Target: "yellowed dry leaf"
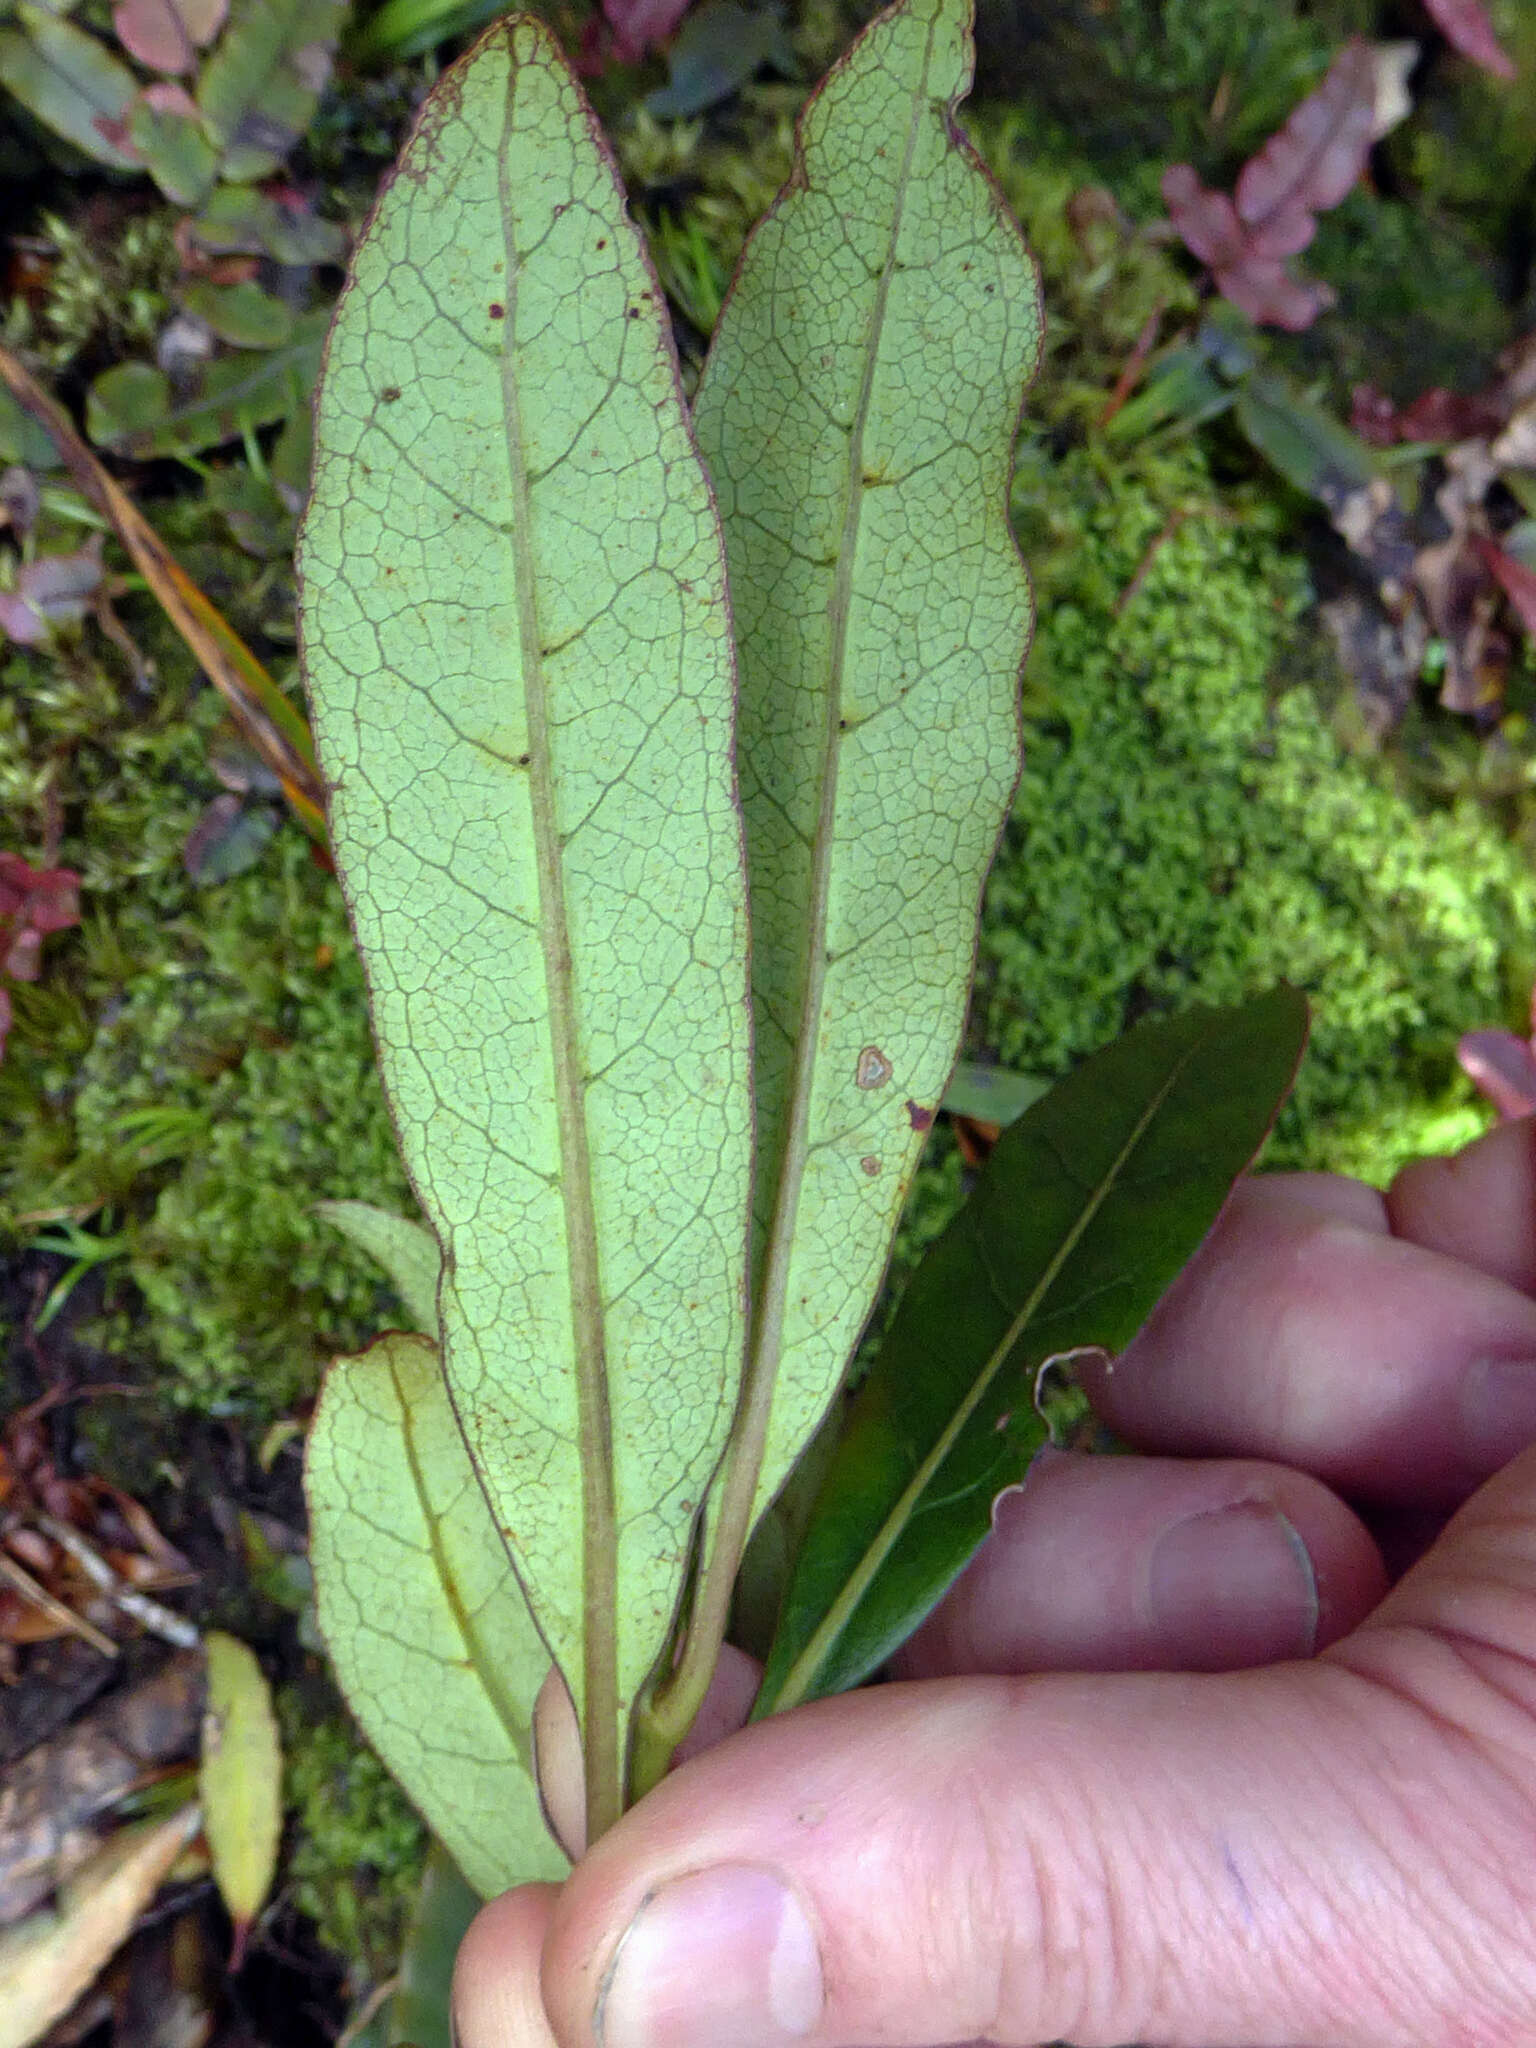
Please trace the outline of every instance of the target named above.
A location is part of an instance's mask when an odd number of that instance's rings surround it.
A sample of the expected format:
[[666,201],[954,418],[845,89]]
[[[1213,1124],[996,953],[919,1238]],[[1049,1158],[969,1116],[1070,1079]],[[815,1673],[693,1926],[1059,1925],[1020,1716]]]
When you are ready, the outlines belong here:
[[164,1821],[122,1829],[60,1892],[56,1907],[35,1914],[0,1934],[0,2048],[31,2048],[85,1991],[124,1940],[198,1830],[201,1810],[193,1803]]
[[275,1872],[281,1823],[281,1748],[268,1684],[252,1651],[237,1639],[215,1631],[206,1637],[208,1687],[199,1782],[204,1808],[204,1827],[217,1886],[234,1923],[236,1958],[242,1952],[246,1932],[265,1900]]

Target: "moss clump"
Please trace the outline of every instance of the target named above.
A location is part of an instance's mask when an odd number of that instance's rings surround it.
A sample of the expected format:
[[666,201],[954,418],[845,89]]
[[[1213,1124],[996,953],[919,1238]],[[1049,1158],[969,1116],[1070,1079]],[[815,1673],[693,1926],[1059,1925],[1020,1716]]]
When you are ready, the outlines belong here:
[[427,1832],[387,1771],[340,1712],[313,1719],[312,1706],[291,1687],[280,1694],[278,1704],[284,1749],[284,1803],[292,1821],[286,1871],[294,1905],[315,1923],[321,1942],[355,1971],[360,1982],[377,1981],[394,1971],[428,1846]]
[[1296,0],[1115,0],[1041,0],[1025,9],[1001,0],[982,0],[978,10],[979,66],[983,91],[1020,102],[1043,157],[1058,161],[1084,156],[1136,211],[1162,212],[1157,186],[1161,167],[1174,160],[1193,160],[1204,176],[1222,176],[1261,144],[1319,78],[1351,29],[1372,27],[1368,0],[1325,0],[1325,5],[1299,6]]
[[[1065,468],[1094,478],[1076,557],[1043,613],[1038,651],[1050,709],[1032,722],[1016,812],[988,888],[973,1031],[1009,1065],[1054,1075],[1147,1012],[1167,1013],[1192,1000],[1233,1001],[1283,975],[1304,988],[1314,1002],[1314,1040],[1268,1156],[1270,1164],[1328,1167],[1380,1178],[1404,1157],[1481,1127],[1452,1059],[1461,1030],[1503,1020],[1536,943],[1536,887],[1518,855],[1470,801],[1433,809],[1412,803],[1376,765],[1344,755],[1303,677],[1310,648],[1301,617],[1309,595],[1303,566],[1258,528],[1194,515],[1169,532],[1168,506],[1141,484],[1098,474],[1078,455]],[[1186,455],[1191,500],[1204,483],[1198,457]]]
[[175,955],[135,979],[115,1013],[102,1021],[82,1066],[73,1112],[82,1157],[104,1162],[148,1138],[175,1152],[169,1176],[131,1228],[130,1270],[148,1310],[147,1324],[123,1317],[114,1348],[134,1349],[145,1340],[173,1374],[173,1397],[200,1407],[271,1414],[312,1390],[324,1356],[362,1341],[387,1317],[390,1302],[376,1269],[310,1213],[317,1198],[353,1193],[407,1210],[411,1204],[376,1076],[361,973],[334,882],[316,870],[306,842],[292,827],[280,835],[261,868],[206,894],[207,923],[180,928]]
[[297,826],[283,826],[253,871],[211,889],[193,886],[180,859],[189,829],[218,786],[207,765],[221,707],[169,648],[153,695],[110,673],[89,635],[0,668],[0,792],[16,849],[78,868],[84,877],[84,928],[49,941],[42,982],[16,991],[16,1018],[0,1072],[0,1205],[23,1240],[42,1217],[67,1212],[104,1237],[124,1236],[127,1257],[107,1268],[113,1311],[94,1333],[128,1364],[138,1363],[168,1401],[263,1420],[312,1390],[326,1354],[366,1339],[393,1308],[375,1268],[310,1214],[323,1194],[356,1194],[405,1208],[410,1202],[374,1069],[362,978],[334,879],[320,870]]
[[1468,391],[1492,376],[1497,355],[1510,337],[1510,315],[1504,300],[1505,268],[1495,252],[1453,217],[1356,190],[1335,210],[1320,217],[1318,236],[1306,254],[1306,267],[1338,291],[1338,307],[1304,335],[1275,344],[1277,355],[1304,371],[1323,370],[1332,373],[1336,403],[1344,410],[1350,385],[1364,379],[1406,399],[1437,383]]

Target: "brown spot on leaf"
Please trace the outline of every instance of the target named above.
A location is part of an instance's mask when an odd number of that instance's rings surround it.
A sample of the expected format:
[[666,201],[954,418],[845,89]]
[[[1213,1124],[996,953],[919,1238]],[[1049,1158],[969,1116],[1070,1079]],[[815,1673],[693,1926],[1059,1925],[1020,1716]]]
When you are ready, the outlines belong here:
[[505,305],[501,302],[492,301],[488,307],[489,316],[494,320],[502,320],[505,316]]
[[872,1090],[881,1087],[891,1080],[893,1069],[891,1063],[876,1045],[867,1045],[860,1050],[856,1071],[856,1082],[859,1089]]
[[391,385],[383,388],[380,395],[382,402],[387,404],[398,401],[402,395],[400,387]]
[[881,1165],[879,1158],[873,1155],[864,1155],[860,1161],[860,1166],[866,1176],[875,1177],[880,1173]]
[[915,1131],[926,1131],[932,1126],[934,1119],[934,1112],[909,1098],[905,1105],[911,1127]]

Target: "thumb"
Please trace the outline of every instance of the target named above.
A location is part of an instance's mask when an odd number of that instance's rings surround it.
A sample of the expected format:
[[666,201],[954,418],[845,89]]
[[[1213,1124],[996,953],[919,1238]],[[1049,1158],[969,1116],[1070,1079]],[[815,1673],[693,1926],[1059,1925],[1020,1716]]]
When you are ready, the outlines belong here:
[[1021,2043],[1311,2044],[1321,2048],[1420,2048],[1425,2039],[1536,2040],[1536,1882],[1528,1849],[1536,1806],[1536,1463],[1529,1454],[1470,1502],[1382,1616],[1317,1660],[1234,1674],[996,1677],[894,1684],[810,1706],[735,1734],[667,1780],[593,1849],[555,1900],[543,1954],[543,2001],[563,2048],[856,2048],[856,2044]]

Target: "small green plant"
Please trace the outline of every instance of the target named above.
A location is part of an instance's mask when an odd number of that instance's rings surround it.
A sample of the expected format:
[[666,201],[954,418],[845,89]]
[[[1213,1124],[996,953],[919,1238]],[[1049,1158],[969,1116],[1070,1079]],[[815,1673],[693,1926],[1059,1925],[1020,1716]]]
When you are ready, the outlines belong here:
[[1020,234],[954,121],[973,61],[965,0],[898,0],[830,73],[803,115],[790,182],[745,249],[688,417],[660,291],[577,83],[544,28],[523,17],[495,27],[433,93],[354,261],[321,381],[314,493],[301,540],[305,666],[332,801],[332,840],[368,972],[382,1074],[430,1232],[348,1203],[330,1216],[389,1267],[419,1334],[395,1334],[332,1369],[310,1441],[308,1470],[319,1614],[345,1690],[371,1737],[479,1891],[564,1869],[536,1797],[532,1707],[553,1663],[582,1725],[589,1841],[661,1776],[706,1693],[753,1531],[780,1535],[761,1714],[860,1683],[945,1592],[1045,1432],[1032,1392],[1046,1364],[1079,1347],[1121,1348],[1208,1229],[1291,1080],[1305,1009],[1291,990],[1137,1029],[1028,1108],[999,1143],[969,1203],[925,1255],[839,1428],[808,1510],[775,1505],[842,1386],[960,1040],[982,886],[1019,771],[1019,685],[1032,605],[1005,511],[1018,407],[1039,348],[1038,285]]

